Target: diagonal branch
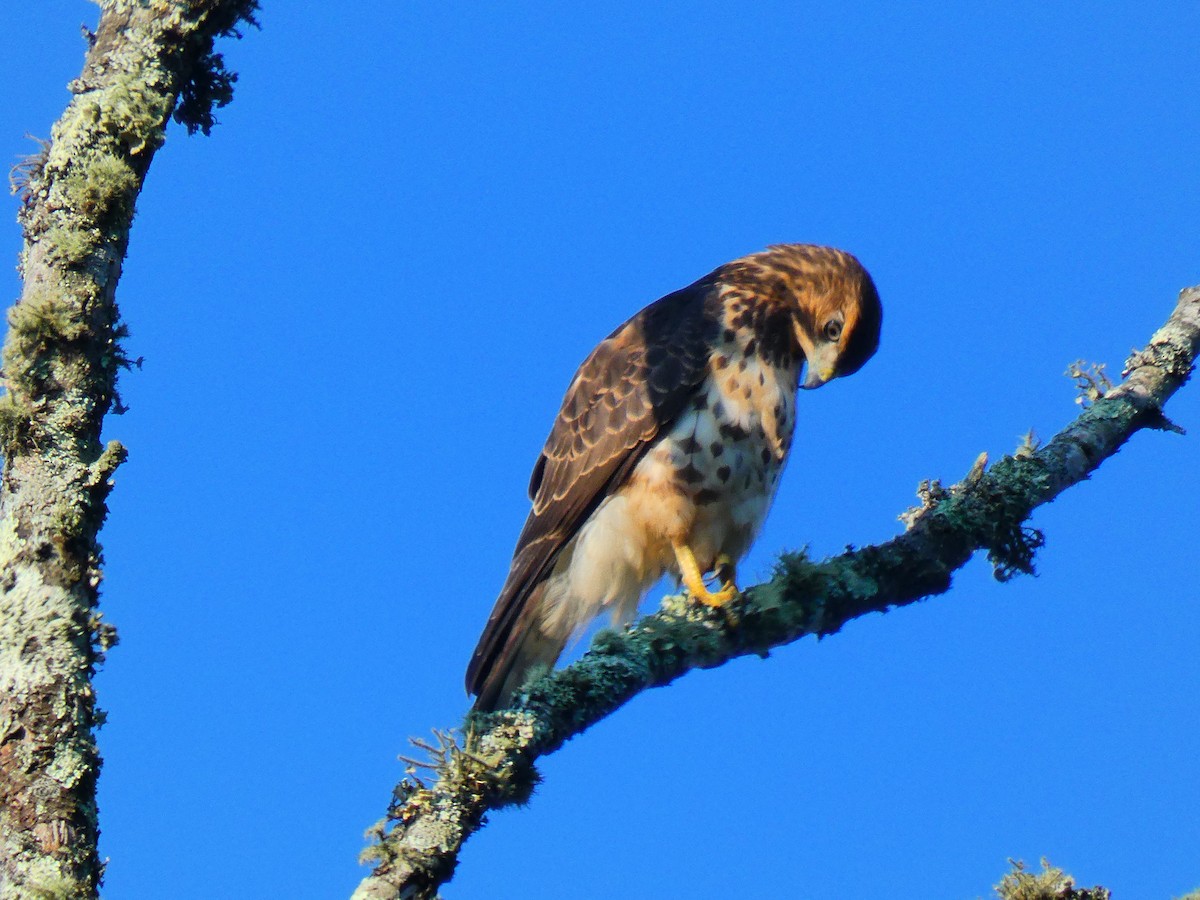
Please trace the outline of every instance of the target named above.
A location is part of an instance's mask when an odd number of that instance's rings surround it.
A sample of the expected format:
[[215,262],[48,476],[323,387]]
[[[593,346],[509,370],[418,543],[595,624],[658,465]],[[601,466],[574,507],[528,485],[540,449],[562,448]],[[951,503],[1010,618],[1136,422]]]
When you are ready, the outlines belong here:
[[9,330],[3,349],[4,396],[0,397],[0,448],[4,456],[0,487],[0,833],[0,897],[96,897],[102,869],[97,853],[96,779],[100,762],[92,732],[100,721],[89,678],[116,636],[96,612],[102,560],[97,535],[104,519],[110,478],[126,454],[118,442],[100,445],[103,417],[117,403],[116,378],[125,361],[119,343],[124,333],[114,299],[138,195],[172,113],[192,131],[211,128],[213,107],[228,102],[234,77],[213,51],[214,39],[253,19],[255,0],[197,0],[154,3],[102,0],[100,20],[80,76],[69,85],[74,96],[39,154],[17,168],[12,182],[21,199],[23,293],[8,313]]
[[534,762],[605,717],[641,691],[668,684],[691,669],[715,667],[743,654],[767,655],[770,649],[807,635],[828,636],[853,619],[948,591],[952,576],[977,551],[985,549],[1001,581],[1031,569],[1042,535],[1024,524],[1033,510],[1083,480],[1141,428],[1179,430],[1162,415],[1163,404],[1191,375],[1200,346],[1200,288],[1183,290],[1169,319],[1127,363],[1124,381],[1103,395],[1041,449],[1029,442],[988,469],[982,456],[962,481],[946,490],[937,483],[921,485],[921,506],[903,515],[907,530],[892,540],[812,564],[801,554],[783,556],[771,581],[750,589],[733,611],[735,620],[681,597],[666,598],[661,609],[622,632],[601,632],[580,661],[531,682],[516,709],[468,717],[466,747],[442,737],[433,757],[437,781],[430,786],[406,778],[398,787],[386,820],[376,828],[378,843],[366,853],[378,863],[354,894],[355,900],[435,897],[438,886],[451,878],[462,843],[482,825],[487,811],[527,800],[537,777]]

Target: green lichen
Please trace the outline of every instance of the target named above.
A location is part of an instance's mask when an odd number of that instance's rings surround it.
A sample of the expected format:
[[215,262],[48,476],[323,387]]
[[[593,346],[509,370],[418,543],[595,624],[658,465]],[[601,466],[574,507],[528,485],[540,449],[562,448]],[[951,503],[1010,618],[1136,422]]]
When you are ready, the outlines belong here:
[[12,378],[14,357],[28,358],[42,352],[48,344],[76,341],[87,336],[88,330],[78,306],[58,292],[48,289],[31,289],[26,297],[9,309],[7,315],[9,330],[4,349],[4,370]]
[[94,252],[102,237],[98,231],[89,227],[71,227],[56,225],[51,227],[39,239],[47,243],[50,259],[66,267],[82,268]]
[[237,75],[226,67],[223,54],[211,50],[212,35],[241,38],[240,25],[260,27],[255,15],[259,8],[257,0],[225,3],[209,14],[209,20],[205,23],[207,40],[205,46],[194,63],[188,67],[189,76],[182,85],[174,115],[175,120],[186,127],[190,135],[199,131],[208,136],[217,122],[213,111],[227,105],[232,101]]
[[773,643],[772,636],[782,631],[794,632],[811,631],[819,635],[827,634],[824,611],[831,589],[838,581],[837,574],[831,567],[836,561],[818,564],[811,561],[806,548],[797,551],[781,554],[774,567],[773,577],[766,583],[755,588],[753,593],[762,646],[758,651],[760,655],[766,655],[766,644]]
[[30,407],[19,400],[11,393],[4,393],[0,398],[0,453],[9,458],[17,454],[25,446],[32,427],[33,411]]
[[88,519],[87,513],[76,504],[68,503],[59,503],[53,509],[49,515],[47,524],[50,532],[58,541],[64,541],[77,539],[79,535],[83,533]]
[[1109,900],[1110,892],[1105,888],[1097,886],[1092,888],[1076,888],[1074,879],[1059,868],[1052,866],[1043,858],[1041,862],[1042,872],[1027,872],[1022,861],[1010,860],[1013,870],[1004,876],[994,889],[1000,900]]
[[129,199],[136,191],[139,185],[139,178],[126,161],[110,154],[101,153],[93,156],[87,166],[73,166],[57,183],[72,211],[90,218],[98,219],[113,213],[120,214],[128,210]]
[[103,614],[98,611],[93,611],[89,618],[89,630],[91,634],[97,664],[102,662],[107,651],[119,644],[119,635],[116,626],[103,620]]
[[157,149],[164,139],[162,126],[170,111],[172,97],[157,88],[144,69],[137,68],[116,76],[100,90],[83,94],[78,98],[78,114],[69,120],[61,120],[54,134],[54,143],[82,144],[84,135],[92,145],[107,141],[111,151],[134,156]]
[[998,582],[1008,582],[1020,574],[1035,575],[1036,571],[1034,561],[1036,554],[1045,544],[1045,534],[1039,529],[1018,524],[1008,527],[1002,527],[1006,523],[1001,523],[995,530],[986,557],[993,567],[993,575]]
[[42,409],[30,405],[30,398],[42,397],[49,382],[63,382],[77,375],[69,354],[64,354],[64,349],[87,338],[90,333],[78,306],[67,297],[66,292],[45,287],[29,289],[25,298],[9,309],[7,315],[9,327],[1,355],[4,376],[11,398],[5,417],[10,427],[5,432],[10,439],[7,447],[10,451],[24,442],[31,432],[28,426],[34,422],[34,409]]
[[1020,574],[1035,574],[1034,559],[1045,543],[1044,534],[1038,529],[1026,526],[1025,522],[1048,482],[1045,464],[1026,447],[1026,452],[1002,458],[992,469],[990,478],[975,484],[964,490],[963,495],[969,494],[972,505],[972,530],[976,531],[978,543],[987,549],[987,557],[993,568],[994,578],[1005,583]]
[[[1125,362],[1122,374],[1127,376],[1136,369],[1145,366],[1156,368],[1171,376],[1185,381],[1190,377],[1196,357],[1195,349],[1181,346],[1176,342],[1164,339],[1160,341],[1161,331],[1146,347],[1133,352]],[[1197,290],[1193,288],[1181,293],[1181,302],[1184,293]]]
[[54,873],[32,880],[21,886],[25,896],[33,900],[81,900],[92,895],[84,885],[73,879]]
[[58,751],[45,771],[46,775],[64,787],[69,789],[75,786],[84,778],[90,775],[89,766],[94,761],[95,753],[88,747],[81,748],[69,742],[65,742],[58,747]]
[[780,581],[788,593],[805,594],[821,590],[827,580],[822,565],[812,562],[806,547],[799,550],[781,554],[774,566],[772,581]]
[[128,457],[128,450],[118,441],[113,440],[109,442],[94,463],[89,466],[89,475],[87,483],[90,487],[106,486],[118,467],[125,462]]
[[202,57],[195,70],[195,76],[183,85],[174,115],[175,120],[186,127],[189,134],[200,132],[207,136],[218,122],[213,111],[227,105],[232,101],[234,85],[239,77],[225,66],[223,54],[211,51]]

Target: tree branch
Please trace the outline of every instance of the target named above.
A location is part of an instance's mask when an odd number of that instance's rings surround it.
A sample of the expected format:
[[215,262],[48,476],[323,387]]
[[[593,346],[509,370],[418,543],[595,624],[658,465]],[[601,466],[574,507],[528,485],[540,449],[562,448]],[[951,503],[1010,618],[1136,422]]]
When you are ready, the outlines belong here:
[[962,481],[946,490],[937,482],[920,486],[922,505],[902,515],[907,531],[888,542],[851,551],[817,564],[796,553],[783,556],[771,581],[750,589],[728,613],[689,602],[685,596],[667,597],[659,610],[621,632],[600,632],[586,655],[573,665],[529,681],[517,708],[467,717],[463,746],[444,733],[430,750],[436,781],[428,787],[415,777],[401,781],[385,820],[374,829],[377,843],[364,854],[378,863],[354,894],[355,900],[435,897],[438,886],[452,877],[462,843],[483,824],[486,811],[527,800],[538,777],[533,763],[648,688],[665,685],[692,669],[715,667],[744,654],[767,655],[771,649],[807,635],[832,635],[853,618],[905,605],[949,590],[952,576],[977,550],[985,550],[999,580],[1030,571],[1042,535],[1024,524],[1033,510],[1084,479],[1141,428],[1179,430],[1162,415],[1163,404],[1191,375],[1200,343],[1200,285],[1183,291],[1170,318],[1127,363],[1124,382],[1098,398],[1042,449],[1031,440],[988,469],[982,456]]
[[191,130],[209,130],[213,108],[229,101],[233,78],[213,49],[214,39],[254,20],[255,0],[194,0],[190,2],[102,0],[100,21],[79,78],[69,85],[74,96],[40,153],[16,169],[14,187],[21,195],[23,292],[8,314],[9,329],[3,350],[4,397],[0,397],[0,447],[5,455],[0,481],[0,856],[0,897],[96,897],[102,871],[96,848],[98,831],[94,788],[100,763],[92,730],[102,722],[89,679],[116,635],[96,610],[102,571],[98,533],[105,516],[111,476],[126,454],[118,442],[100,445],[102,419],[116,401],[117,372],[127,364],[119,343],[124,334],[114,299],[137,197],[172,113]]

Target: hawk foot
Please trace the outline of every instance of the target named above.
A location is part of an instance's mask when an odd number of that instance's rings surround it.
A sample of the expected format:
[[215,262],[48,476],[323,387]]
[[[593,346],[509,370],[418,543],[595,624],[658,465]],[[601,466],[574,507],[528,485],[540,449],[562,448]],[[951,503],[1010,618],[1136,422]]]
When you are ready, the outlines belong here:
[[723,588],[732,588],[736,593],[741,593],[736,584],[736,561],[726,554],[720,554],[714,563],[713,574],[721,584]]
[[673,547],[681,573],[681,579],[693,598],[708,606],[721,607],[741,594],[735,583],[735,572],[733,560],[724,554],[718,557],[713,572],[722,583],[721,589],[713,592],[705,585],[702,575],[691,549],[684,544],[677,544]]

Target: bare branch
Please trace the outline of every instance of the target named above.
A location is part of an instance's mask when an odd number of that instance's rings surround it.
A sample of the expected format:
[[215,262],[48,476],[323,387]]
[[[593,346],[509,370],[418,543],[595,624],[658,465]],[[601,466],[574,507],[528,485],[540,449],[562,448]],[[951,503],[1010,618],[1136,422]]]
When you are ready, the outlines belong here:
[[[117,636],[96,611],[102,569],[98,532],[105,516],[111,476],[126,454],[120,444],[100,445],[102,419],[116,401],[116,377],[127,361],[118,345],[123,333],[114,299],[137,197],[171,115],[179,108],[198,129],[211,123],[211,107],[227,102],[230,79],[213,53],[213,39],[249,19],[257,5],[253,0],[202,0],[148,3],[102,0],[99,28],[91,38],[83,70],[69,88],[75,95],[41,151],[16,170],[13,183],[21,198],[23,293],[8,314],[9,329],[3,352],[4,395],[0,399],[0,447],[5,455],[0,492],[0,848],[0,897],[96,897],[102,871],[96,850],[95,783],[100,762],[92,733],[100,719],[89,678]],[[187,110],[178,107],[181,98],[193,100]]]
[[986,470],[986,456],[977,460],[964,480],[945,490],[938,482],[922,484],[921,505],[903,515],[907,531],[886,543],[847,552],[818,564],[799,554],[783,556],[771,581],[752,588],[728,615],[677,596],[665,598],[661,609],[620,632],[601,632],[581,661],[529,682],[517,708],[467,718],[464,753],[441,751],[434,765],[439,779],[430,786],[401,782],[385,823],[375,831],[380,841],[366,853],[378,864],[355,892],[355,900],[435,897],[438,886],[452,877],[462,843],[483,824],[485,812],[527,799],[537,779],[535,762],[648,688],[665,685],[692,669],[715,667],[744,654],[768,655],[770,649],[807,635],[828,636],[856,617],[897,607],[949,590],[952,576],[976,551],[985,550],[1000,580],[1031,570],[1042,535],[1025,524],[1033,510],[1083,480],[1141,428],[1173,429],[1161,407],[1191,374],[1200,343],[1200,286],[1184,290],[1171,317],[1126,364],[1125,381],[1098,398],[1043,448],[1030,434],[1015,453]]

